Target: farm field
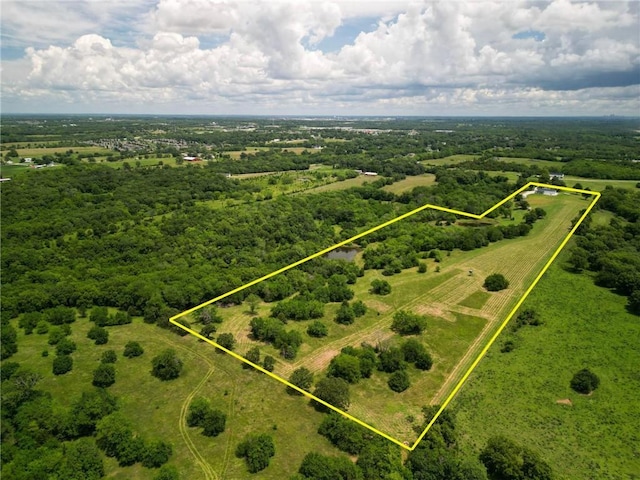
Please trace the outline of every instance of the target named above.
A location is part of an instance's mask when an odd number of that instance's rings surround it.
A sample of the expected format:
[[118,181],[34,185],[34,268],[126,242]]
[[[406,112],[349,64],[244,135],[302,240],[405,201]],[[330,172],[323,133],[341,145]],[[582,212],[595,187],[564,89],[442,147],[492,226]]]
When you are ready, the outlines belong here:
[[[401,341],[390,329],[394,313],[401,309],[428,316],[427,330],[417,337],[434,357],[434,367],[427,373],[410,368],[411,387],[400,394],[395,393],[387,387],[387,375],[379,372],[353,386],[349,414],[410,445],[416,439],[414,419],[419,419],[421,406],[442,403],[478,354],[570,230],[572,219],[592,201],[573,194],[562,194],[557,197],[530,196],[531,207],[543,207],[547,212],[547,217],[536,224],[528,236],[499,242],[475,251],[455,252],[436,266],[433,261],[429,262],[427,274],[417,274],[415,267],[392,277],[383,277],[379,271],[369,270],[354,286],[355,300],[363,300],[369,311],[352,325],[340,325],[333,321],[339,305],[331,303],[325,311],[324,323],[328,326],[328,335],[322,339],[310,338],[305,334],[309,322],[290,322],[286,327],[299,331],[305,339],[294,361],[284,361],[273,346],[251,340],[247,307],[242,305],[220,310],[224,320],[217,332],[232,333],[238,342],[235,351],[242,355],[253,346],[259,346],[262,353],[276,358],[275,374],[287,379],[295,368],[306,367],[319,377],[327,368],[331,359],[347,346],[357,347],[362,344],[394,346]],[[500,292],[486,293],[482,286],[485,276],[496,272],[502,273],[510,282],[510,287]],[[369,293],[369,285],[373,279],[387,279],[392,285],[391,295],[379,296]],[[255,314],[264,317],[268,316],[272,304],[262,303]]]
[[574,176],[565,176],[564,181],[568,186],[572,186],[576,183],[580,183],[584,188],[588,187],[594,191],[603,191],[607,186],[611,186],[615,188],[628,188],[635,189],[640,182],[633,180],[622,180],[600,179],[587,178]]
[[223,153],[227,155],[228,155],[233,159],[240,159],[242,153],[249,154],[251,154],[260,151],[265,151],[271,149],[268,147],[246,147],[246,149],[242,151],[227,151]]
[[[284,386],[274,386],[273,380],[258,372],[244,369],[235,359],[206,348],[189,337],[182,337],[136,318],[132,324],[108,328],[110,335],[108,344],[97,346],[85,336],[93,323],[86,318],[73,322],[71,339],[78,345],[72,356],[74,362],[73,371],[56,377],[50,371],[56,348],[47,344],[47,335],[25,335],[19,328],[20,351],[11,358],[43,376],[38,388],[51,393],[57,405],[67,408],[85,391],[93,389],[91,382],[93,371],[99,364],[102,352],[113,349],[117,352],[116,382],[108,391],[119,399],[120,410],[133,424],[134,430],[147,439],[167,439],[174,449],[169,464],[177,466],[182,478],[229,479],[247,479],[256,477],[248,472],[244,460],[235,457],[234,452],[237,444],[249,433],[263,432],[273,436],[277,452],[267,470],[261,472],[260,478],[277,480],[288,477],[301,461],[305,454],[311,451],[332,455],[340,453],[325,438],[315,434],[324,415],[315,411],[304,397],[288,395]],[[210,399],[213,406],[227,412],[227,429],[216,438],[204,437],[198,428],[187,428],[184,415],[191,400],[201,396]],[[162,383],[150,374],[152,358],[166,348],[174,348],[185,364],[179,379]],[[115,459],[105,457],[105,474],[107,478],[151,480],[158,470],[143,468],[139,463],[129,467],[120,467]],[[141,357],[129,359],[122,356],[124,345],[131,340],[139,341],[145,352]],[[49,350],[49,357],[41,357],[44,350]],[[292,442],[298,446],[294,449],[289,448]]]
[[63,153],[73,149],[73,153],[86,154],[92,154],[97,153],[101,154],[106,153],[112,153],[112,151],[101,147],[87,146],[71,146],[67,147],[56,147],[34,148],[18,148],[17,151],[20,157],[41,157],[45,155],[52,155],[56,153]]
[[420,161],[421,164],[426,165],[433,165],[435,166],[448,164],[448,165],[466,162],[467,161],[471,161],[477,158],[477,155],[467,154],[458,154],[436,159],[431,159]]
[[[519,332],[516,349],[507,353],[501,353],[502,340],[497,340],[453,401],[451,406],[463,436],[461,444],[464,450],[476,456],[489,437],[496,435],[517,436],[519,442],[534,449],[551,465],[558,479],[616,480],[637,478],[640,467],[638,451],[638,433],[640,429],[640,405],[637,400],[640,381],[637,371],[640,359],[637,341],[640,336],[640,325],[637,318],[626,311],[626,298],[594,285],[590,276],[570,273],[562,268],[569,254],[563,253],[547,272],[522,307],[536,310],[544,324],[537,327],[525,327]],[[583,368],[589,368],[600,377],[600,387],[589,396],[578,394],[569,387],[572,374]]]
[[361,186],[365,183],[374,181],[376,177],[371,177],[360,175],[360,176],[344,180],[313,188],[307,190],[308,193],[317,193],[329,191],[333,191],[340,190]]
[[563,162],[558,161],[542,160],[529,158],[511,157],[497,157],[498,160],[505,162],[515,163],[532,166],[533,165],[541,167],[544,167],[551,170],[555,169],[559,169],[563,166]]
[[431,174],[423,174],[425,175],[413,176],[409,176],[404,179],[387,186],[383,187],[383,190],[396,194],[402,193],[406,191],[410,191],[414,188],[420,186],[428,186],[432,185],[436,183],[435,175]]

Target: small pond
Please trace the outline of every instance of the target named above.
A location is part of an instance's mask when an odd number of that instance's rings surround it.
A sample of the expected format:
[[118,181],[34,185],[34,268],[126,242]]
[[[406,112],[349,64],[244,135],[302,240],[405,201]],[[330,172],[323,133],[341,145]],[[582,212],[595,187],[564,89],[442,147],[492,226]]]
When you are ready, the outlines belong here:
[[326,258],[334,260],[340,260],[353,261],[358,253],[361,249],[358,247],[340,247],[326,254]]

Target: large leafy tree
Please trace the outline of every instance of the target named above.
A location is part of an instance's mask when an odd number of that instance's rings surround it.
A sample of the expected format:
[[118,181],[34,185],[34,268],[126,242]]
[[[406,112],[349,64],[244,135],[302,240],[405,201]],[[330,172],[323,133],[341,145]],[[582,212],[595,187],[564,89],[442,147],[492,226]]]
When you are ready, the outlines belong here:
[[271,459],[275,454],[275,446],[272,438],[268,434],[251,435],[238,445],[236,451],[236,456],[245,458],[249,472],[256,473],[268,467]]
[[183,364],[182,360],[177,355],[174,349],[167,349],[152,359],[152,374],[161,380],[165,381],[177,378],[180,374],[182,370]]
[[[315,396],[338,408],[345,410],[350,406],[350,395],[348,382],[341,378],[332,377],[328,377],[319,381],[314,391]],[[321,410],[326,410],[326,407],[318,403],[315,405]]]

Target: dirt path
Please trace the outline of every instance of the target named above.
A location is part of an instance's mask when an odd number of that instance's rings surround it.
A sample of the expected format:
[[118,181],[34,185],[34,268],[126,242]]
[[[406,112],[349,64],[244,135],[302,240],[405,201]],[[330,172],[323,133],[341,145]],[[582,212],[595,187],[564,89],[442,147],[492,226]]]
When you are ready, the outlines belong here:
[[[224,474],[229,463],[231,456],[232,435],[230,435],[227,444],[223,463],[220,475],[218,475],[214,469],[207,461],[205,457],[197,448],[190,436],[186,421],[189,406],[194,397],[204,386],[209,379],[214,374],[216,368],[210,358],[194,349],[186,346],[175,343],[163,338],[158,339],[171,346],[188,352],[202,359],[209,367],[208,371],[195,388],[190,392],[182,403],[179,420],[179,427],[180,433],[187,447],[202,470],[206,480],[219,480],[224,478]],[[228,418],[233,418],[235,403],[236,383],[232,376],[225,369],[219,368],[233,380],[233,387],[229,399],[229,411]]]
[[186,423],[188,408],[195,395],[196,395],[215,371],[215,370],[212,366],[203,378],[185,399],[182,405],[179,421],[179,428],[182,437],[193,456],[202,469],[206,480],[216,480],[219,478],[211,466],[199,451],[190,437],[187,428]]

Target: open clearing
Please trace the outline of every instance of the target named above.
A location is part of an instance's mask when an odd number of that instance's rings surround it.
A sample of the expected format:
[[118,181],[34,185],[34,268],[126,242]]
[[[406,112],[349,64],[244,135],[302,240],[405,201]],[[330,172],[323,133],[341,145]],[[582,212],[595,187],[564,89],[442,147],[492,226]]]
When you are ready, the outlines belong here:
[[[571,221],[594,200],[574,194],[562,193],[556,197],[530,196],[528,200],[532,207],[543,207],[547,212],[547,217],[536,224],[528,236],[499,242],[477,250],[463,252],[455,251],[438,265],[440,271],[436,273],[434,261],[429,261],[427,274],[418,274],[414,267],[392,277],[383,277],[379,271],[369,270],[354,286],[355,300],[362,300],[371,307],[374,300],[378,308],[372,308],[352,325],[341,325],[332,321],[339,305],[329,303],[325,309],[324,323],[328,326],[328,336],[321,339],[312,338],[305,334],[309,322],[289,322],[287,328],[298,330],[305,339],[294,361],[283,360],[273,346],[252,340],[249,335],[247,307],[242,305],[219,310],[225,319],[217,331],[233,333],[238,343],[235,351],[242,355],[252,346],[259,345],[263,355],[269,354],[276,358],[275,374],[286,380],[294,369],[304,366],[314,372],[317,378],[325,372],[331,358],[345,346],[359,346],[363,343],[394,345],[402,340],[390,330],[393,314],[400,309],[429,314],[428,329],[417,337],[434,356],[434,366],[430,372],[421,372],[412,367],[408,370],[412,383],[410,388],[398,395],[387,387],[388,374],[377,372],[352,387],[352,400],[348,413],[390,436],[406,443],[413,442],[416,437],[414,419],[419,419],[422,405],[443,403],[471,364],[571,229]],[[496,272],[502,273],[511,283],[509,289],[488,294],[482,288],[485,276]],[[384,278],[392,284],[392,294],[385,296],[374,296],[369,291],[370,282],[376,278]],[[257,315],[268,316],[272,304],[263,304],[258,309]]]
[[635,188],[640,182],[636,180],[620,180],[600,179],[596,179],[573,176],[565,176],[564,181],[568,186],[572,186],[577,183],[581,184],[583,188],[589,188],[595,191],[603,191],[607,186],[611,186],[615,188]]
[[436,183],[435,175],[431,174],[423,174],[425,175],[412,176],[408,176],[404,179],[387,186],[383,187],[383,190],[396,194],[402,193],[406,191],[410,191],[414,188],[420,186],[428,186],[432,185]]
[[361,186],[365,183],[374,181],[375,177],[360,175],[360,176],[324,185],[314,188],[308,189],[306,193],[317,193],[329,191],[333,191],[340,190]]

